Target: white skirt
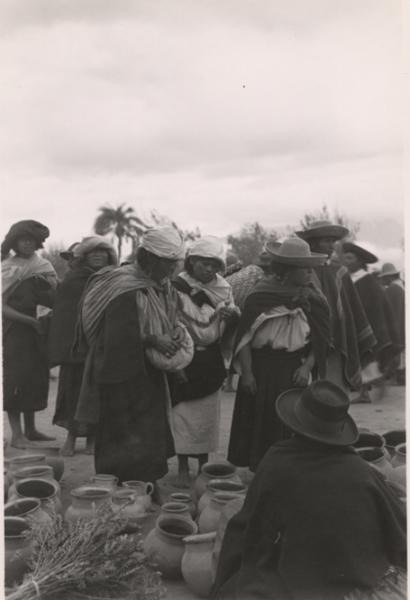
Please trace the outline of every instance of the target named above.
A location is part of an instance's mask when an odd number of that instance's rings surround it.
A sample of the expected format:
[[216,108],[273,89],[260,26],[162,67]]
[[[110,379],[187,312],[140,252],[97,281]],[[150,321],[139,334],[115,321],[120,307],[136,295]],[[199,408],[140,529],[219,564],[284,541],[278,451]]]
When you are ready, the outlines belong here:
[[171,427],[174,439],[175,448],[176,454],[206,454],[217,451],[219,439],[220,413],[220,404],[221,390],[218,391],[204,398],[179,403],[172,408],[171,417],[172,422]]

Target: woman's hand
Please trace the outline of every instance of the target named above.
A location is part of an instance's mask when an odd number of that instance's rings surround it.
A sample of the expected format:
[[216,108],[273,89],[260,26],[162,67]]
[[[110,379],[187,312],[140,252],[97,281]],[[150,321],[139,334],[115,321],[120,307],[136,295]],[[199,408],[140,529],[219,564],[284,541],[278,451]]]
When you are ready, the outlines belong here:
[[167,334],[161,335],[155,335],[150,338],[151,346],[169,358],[175,355],[180,347],[180,343],[172,339],[171,336]]
[[177,343],[179,348],[181,346],[185,339],[185,331],[182,327],[178,326],[177,326],[174,331],[172,336],[172,340]]
[[311,367],[305,363],[296,370],[293,375],[293,383],[298,387],[305,387],[308,385],[311,371]]
[[257,391],[257,386],[255,377],[254,377],[253,373],[248,373],[241,376],[241,386],[244,391],[252,395],[255,395]]

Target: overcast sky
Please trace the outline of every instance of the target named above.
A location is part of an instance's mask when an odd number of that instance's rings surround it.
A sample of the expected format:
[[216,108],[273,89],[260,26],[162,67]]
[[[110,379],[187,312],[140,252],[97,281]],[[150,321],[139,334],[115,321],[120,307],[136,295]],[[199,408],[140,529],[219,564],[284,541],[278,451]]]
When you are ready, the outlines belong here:
[[154,209],[175,219],[184,229],[199,226],[202,232],[222,236],[256,219],[269,228],[296,225],[306,211],[315,211],[324,203],[363,223],[359,237],[383,252],[401,244],[403,219],[402,126],[403,95],[402,22],[400,1],[391,0],[24,0],[3,0],[0,6],[1,39],[0,148],[2,235],[15,220],[34,217],[51,227],[51,241],[70,243],[89,233],[99,205],[128,202],[142,217]]

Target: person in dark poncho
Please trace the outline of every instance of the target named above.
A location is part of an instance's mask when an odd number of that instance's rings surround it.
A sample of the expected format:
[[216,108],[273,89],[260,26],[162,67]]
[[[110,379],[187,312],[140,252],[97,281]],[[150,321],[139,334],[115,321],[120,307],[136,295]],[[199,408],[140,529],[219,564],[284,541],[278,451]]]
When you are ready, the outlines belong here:
[[324,220],[311,223],[308,229],[296,232],[298,236],[308,242],[312,252],[321,252],[327,254],[329,260],[324,264],[314,269],[313,282],[324,294],[329,304],[331,317],[331,350],[329,354],[327,365],[327,378],[345,389],[360,389],[362,383],[361,374],[361,365],[368,360],[376,341],[357,292],[345,267],[331,262],[331,258],[334,253],[336,243],[346,237],[349,232],[345,227]]
[[[36,250],[42,248],[44,240],[49,236],[49,229],[39,222],[32,220],[24,220],[16,223],[11,227],[1,246],[2,262],[2,293],[3,341],[3,409],[7,411],[12,433],[11,446],[24,449],[29,441],[45,441],[55,439],[37,431],[35,424],[35,412],[46,409],[49,383],[49,373],[47,357],[46,329],[43,318],[37,319],[37,310],[39,306],[52,307],[57,281],[56,273],[50,262],[37,254]],[[20,413],[24,414],[25,435],[23,435]]]
[[262,280],[247,298],[239,324],[234,364],[240,376],[233,414],[228,453],[228,459],[237,466],[248,467],[254,472],[269,446],[291,434],[277,418],[274,403],[279,394],[295,385],[303,387],[307,385],[314,366],[322,379],[326,373],[326,360],[330,341],[329,322],[329,308],[323,295],[309,284],[312,266],[326,261],[326,255],[312,255],[307,243],[297,238],[290,238],[281,244],[267,245],[272,257],[272,268],[275,274],[269,279]]
[[[385,294],[377,279],[368,272],[367,265],[376,263],[379,258],[359,245],[351,242],[345,242],[342,246],[342,261],[348,270],[359,296],[369,322],[376,338],[376,344],[372,352],[378,364],[380,374],[388,375],[393,361],[400,353],[402,349],[399,338],[394,316]],[[367,391],[363,389],[357,401],[371,401]]]
[[60,371],[55,413],[53,423],[67,429],[67,437],[61,453],[66,456],[72,456],[74,453],[76,438],[84,434],[87,438],[87,453],[92,452],[93,444],[92,427],[86,427],[80,428],[74,417],[80,391],[84,367],[85,356],[80,354],[73,355],[73,347],[77,322],[79,314],[79,303],[87,282],[91,275],[100,269],[109,265],[114,266],[117,262],[117,257],[113,246],[100,236],[91,236],[83,239],[81,243],[75,244],[71,251],[67,251],[67,258],[70,262],[70,269],[61,283],[58,287],[50,325],[49,340],[49,358],[51,366],[61,365]]
[[399,337],[399,342],[403,350],[400,356],[400,361],[397,367],[396,376],[398,385],[405,385],[405,295],[405,289],[404,284],[400,277],[400,273],[392,263],[384,263],[379,275],[379,279],[384,289],[387,300],[390,306]]
[[348,415],[349,399],[342,389],[327,380],[316,381],[305,389],[293,389],[283,393],[276,401],[278,415],[285,425],[295,432],[294,436],[273,446],[265,455],[251,483],[242,509],[228,523],[220,554],[212,596],[216,600],[391,600],[406,599],[406,528],[405,505],[385,481],[380,472],[364,461],[352,446],[358,438],[358,431],[352,418]]

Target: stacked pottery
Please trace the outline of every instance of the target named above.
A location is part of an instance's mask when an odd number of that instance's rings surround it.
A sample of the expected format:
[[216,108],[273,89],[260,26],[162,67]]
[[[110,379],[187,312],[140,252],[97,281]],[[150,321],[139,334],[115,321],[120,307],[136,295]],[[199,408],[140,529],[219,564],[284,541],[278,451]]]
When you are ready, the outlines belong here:
[[179,519],[172,516],[158,519],[155,526],[148,535],[144,542],[144,550],[148,559],[162,574],[163,578],[168,579],[178,579],[182,577],[181,568],[182,559],[185,549],[183,538],[197,533],[197,525],[192,521]]
[[88,521],[92,519],[96,516],[98,508],[104,504],[111,505],[111,498],[112,494],[110,490],[100,487],[94,487],[85,485],[71,490],[70,494],[72,499],[72,503],[65,512],[64,519],[68,522],[76,522],[80,520]]
[[20,517],[26,520],[30,524],[47,524],[52,522],[51,516],[42,509],[40,500],[36,498],[22,498],[13,500],[4,506],[4,515],[8,517]]
[[191,515],[192,519],[195,519],[197,515],[197,507],[195,503],[192,498],[191,494],[183,492],[175,492],[170,494],[170,501],[179,502],[186,504]]
[[402,443],[395,447],[395,453],[392,460],[392,464],[394,468],[401,466],[406,464],[406,443]]
[[193,522],[192,516],[188,506],[186,503],[172,501],[165,503],[161,506],[161,512],[159,518],[160,519],[164,517],[173,517],[177,519],[181,519],[186,521]]
[[22,468],[27,467],[42,466],[46,466],[46,458],[44,454],[37,453],[39,454],[25,454],[8,458],[5,462],[8,466],[9,473],[13,476],[14,473]]
[[374,432],[366,431],[361,430],[357,442],[353,445],[357,450],[361,449],[378,448],[382,450],[386,456],[387,459],[390,460],[390,456],[386,446],[384,438],[380,435]]
[[99,487],[110,490],[112,494],[117,489],[118,483],[118,477],[111,474],[96,474],[90,478],[90,482],[93,487]]
[[54,478],[54,472],[52,467],[46,464],[41,466],[35,466],[25,467],[20,469],[13,474],[13,482],[9,489],[8,498],[10,501],[13,498],[17,497],[16,487],[16,483],[24,479],[38,479],[50,481],[54,486],[56,490],[58,497],[60,497],[61,492],[59,484]]
[[210,500],[209,504],[203,510],[199,518],[198,524],[200,533],[207,533],[217,530],[222,510],[229,501],[238,498],[238,495],[230,492],[216,492]]
[[29,523],[20,517],[5,516],[4,519],[4,538],[5,544],[4,563],[5,585],[10,587],[21,583],[25,574],[29,571],[28,561],[31,555],[31,547],[27,535],[29,531]]
[[46,479],[26,478],[15,482],[17,498],[35,498],[39,499],[43,510],[52,516],[61,512],[62,508],[61,502],[59,498],[55,484],[51,481],[47,481]]
[[380,471],[388,481],[391,481],[393,468],[391,464],[384,453],[383,449],[374,447],[375,448],[359,448],[357,451],[360,456],[365,460],[373,467]]
[[395,454],[395,447],[402,443],[406,443],[406,430],[391,430],[383,434],[384,439],[386,444],[386,448],[389,453],[391,458],[393,458]]
[[119,517],[125,521],[125,528],[124,533],[131,533],[137,531],[140,527],[147,514],[141,498],[137,498],[131,489],[117,489],[112,496],[112,505],[114,511]]
[[241,482],[240,478],[236,471],[236,467],[230,463],[225,461],[212,463],[210,462],[204,464],[201,469],[201,473],[197,478],[194,485],[194,490],[198,501],[205,492],[208,484],[211,479],[230,480]]
[[222,509],[216,533],[216,536],[213,548],[212,559],[213,578],[215,578],[220,554],[225,533],[227,525],[231,518],[241,510],[246,496],[237,496],[236,498],[227,502],[223,509]]
[[154,486],[151,482],[147,482],[135,480],[129,480],[122,483],[123,487],[132,489],[137,497],[142,497],[145,509],[148,512],[152,511],[152,503],[151,496],[154,490]]
[[208,482],[207,489],[200,499],[198,505],[198,513],[201,514],[204,509],[209,503],[212,497],[218,492],[229,492],[238,495],[245,495],[247,488],[242,482],[235,481],[227,479],[227,480],[213,479]]
[[183,577],[189,589],[198,596],[204,598],[209,596],[212,588],[213,580],[212,554],[216,533],[211,531],[210,533],[200,534],[184,537],[185,549],[181,564],[181,569]]

